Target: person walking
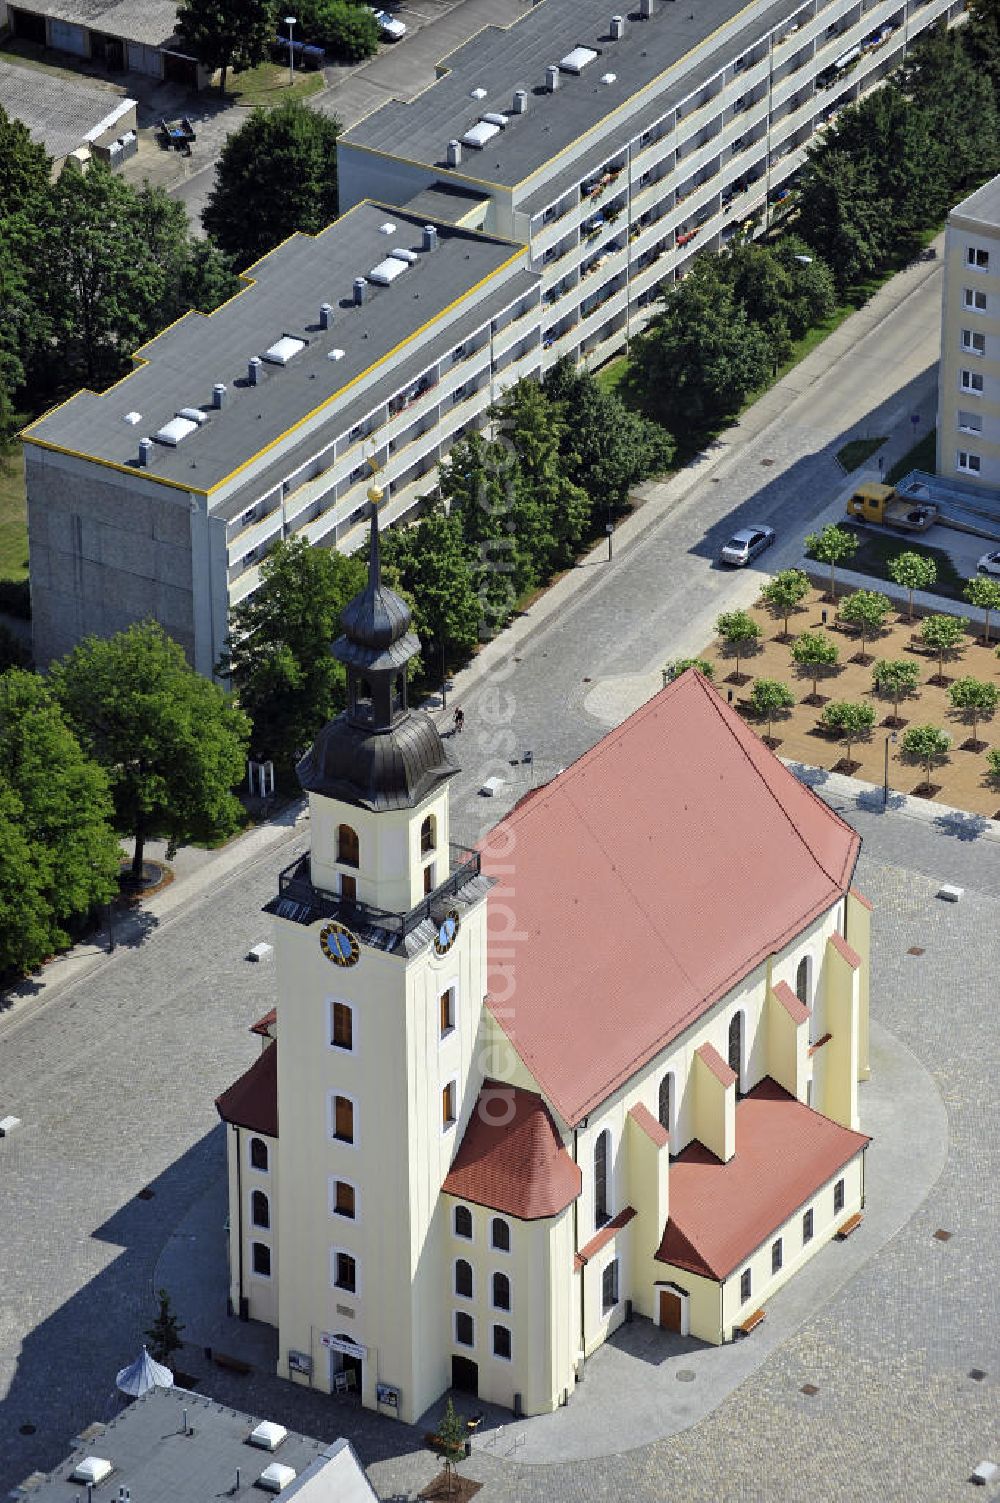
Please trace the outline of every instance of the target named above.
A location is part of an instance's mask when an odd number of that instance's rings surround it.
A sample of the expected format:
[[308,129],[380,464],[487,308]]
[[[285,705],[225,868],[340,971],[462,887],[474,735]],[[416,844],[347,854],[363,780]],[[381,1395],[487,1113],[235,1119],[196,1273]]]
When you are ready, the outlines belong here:
[[454,710],[453,722],[454,720],[454,729],[456,733],[461,733],[464,728],[464,723],[465,719],[464,712],[459,706]]

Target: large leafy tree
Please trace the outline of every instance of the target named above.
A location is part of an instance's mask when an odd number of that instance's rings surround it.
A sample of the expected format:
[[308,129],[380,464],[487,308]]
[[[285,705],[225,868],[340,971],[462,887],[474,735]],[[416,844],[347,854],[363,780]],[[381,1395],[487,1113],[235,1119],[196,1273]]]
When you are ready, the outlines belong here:
[[338,212],[336,146],[341,124],[334,118],[320,114],[291,97],[272,110],[255,109],[241,127],[226,139],[217,165],[215,183],[202,217],[207,233],[241,268],[249,265],[297,230],[316,234],[335,218]]
[[454,444],[438,472],[438,488],[451,513],[459,522],[476,573],[481,615],[480,637],[489,637],[508,623],[523,585],[524,560],[518,555],[513,519],[520,480],[518,460],[511,444],[488,440],[474,430]]
[[48,190],[51,162],[42,145],[32,142],[28,129],[19,119],[11,118],[0,105],[0,219],[12,212],[29,208],[31,203]]
[[896,83],[890,81],[841,115],[836,130],[836,146],[870,174],[877,199],[885,206],[891,239],[910,235],[943,213],[949,197],[949,170],[928,113],[910,100]]
[[315,546],[300,538],[278,543],[262,565],[260,583],[253,595],[233,608],[230,617],[230,635],[219,671],[229,677],[239,703],[251,720],[254,752],[274,761],[280,780],[290,779],[297,760],[325,723],[345,705],[345,669],[330,653],[331,644],[340,633],[339,618],[344,606],[363,586],[367,575],[362,559]]
[[892,224],[891,208],[879,198],[876,184],[869,162],[857,160],[849,149],[841,146],[836,139],[829,145],[824,144],[811,153],[803,169],[799,195],[798,223],[804,238],[832,269],[841,290],[860,280],[878,266],[888,248]]
[[537,582],[545,580],[553,570],[570,564],[590,525],[591,501],[586,491],[567,476],[561,450],[567,434],[567,420],[558,404],[550,402],[538,382],[527,378],[521,380],[506,393],[494,412],[500,433],[512,446],[517,456],[520,475],[515,487],[512,518],[518,552],[536,572]]
[[633,345],[633,376],[651,397],[668,430],[679,436],[702,430],[733,414],[751,391],[763,385],[770,374],[773,360],[766,332],[754,325],[709,261],[703,259],[686,279],[668,292],[663,309]]
[[569,479],[587,491],[598,513],[624,510],[631,489],[649,476],[665,470],[672,460],[675,446],[669,433],[659,424],[629,409],[616,393],[605,389],[584,368],[576,368],[569,359],[562,359],[547,373],[542,384],[545,393],[558,407],[562,432],[561,451]]
[[344,61],[355,62],[371,56],[376,52],[379,41],[379,29],[372,9],[353,0],[298,0],[295,11],[302,38],[322,46],[333,56]]
[[1000,97],[1000,0],[969,0],[966,7],[967,19],[962,40],[975,70],[985,76],[992,85],[995,97]]
[[220,70],[220,93],[224,95],[228,71],[252,68],[265,59],[275,34],[276,5],[273,0],[185,0],[178,9],[177,24],[179,33],[186,45],[201,64],[211,71]]
[[85,755],[45,682],[36,674],[13,668],[0,676],[0,970],[26,969],[70,942],[69,925],[115,892],[120,854],[111,826],[112,806],[106,774]]
[[977,25],[977,19],[992,16],[993,36],[997,37],[998,0],[981,5],[978,0],[971,0],[967,25],[951,30],[944,23],[924,33],[910,50],[899,74],[900,85],[928,120],[930,132],[944,163],[953,203],[960,190],[996,173],[1000,164],[1000,129],[998,125],[997,89],[1000,84],[1000,65],[995,70],[979,49],[986,33]]
[[482,613],[477,586],[476,568],[458,518],[436,507],[423,517],[415,527],[395,530],[387,535],[382,548],[388,569],[393,570],[414,604],[414,625],[423,645],[425,661],[444,664],[456,655],[467,656],[479,639]]
[[783,234],[774,248],[775,258],[789,272],[789,280],[785,313],[792,338],[799,338],[810,328],[822,322],[832,314],[836,305],[836,281],[827,263],[799,235]]
[[250,727],[246,717],[217,686],[190,668],[180,646],[149,620],[107,639],[87,638],[49,670],[53,688],[84,748],[108,772],[118,829],[135,837],[133,874],[140,877],[146,837],[163,834],[173,846],[185,840],[220,837],[239,827],[241,808],[231,789],[243,778]]

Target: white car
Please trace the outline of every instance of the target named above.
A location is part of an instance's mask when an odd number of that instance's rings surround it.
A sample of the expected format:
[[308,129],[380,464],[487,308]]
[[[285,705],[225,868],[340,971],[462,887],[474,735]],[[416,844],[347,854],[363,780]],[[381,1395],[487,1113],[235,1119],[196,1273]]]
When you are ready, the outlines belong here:
[[977,564],[977,571],[982,574],[1000,576],[1000,552],[993,552],[982,555]]
[[722,548],[720,554],[720,562],[736,567],[744,566],[775,541],[775,532],[773,528],[761,524],[738,530]]
[[373,14],[383,37],[387,40],[398,41],[406,34],[406,24],[384,10],[373,10]]

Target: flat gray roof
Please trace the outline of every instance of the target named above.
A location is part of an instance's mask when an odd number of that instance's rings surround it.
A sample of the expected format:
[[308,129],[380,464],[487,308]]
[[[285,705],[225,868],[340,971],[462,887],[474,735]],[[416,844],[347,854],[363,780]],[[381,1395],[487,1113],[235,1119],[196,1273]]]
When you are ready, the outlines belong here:
[[42,145],[50,156],[57,160],[81,146],[87,134],[120,109],[135,104],[117,90],[94,83],[76,82],[31,68],[0,60],[0,104],[9,115],[21,121],[28,129],[32,140]]
[[[308,1491],[309,1483],[298,1484],[306,1469],[343,1448],[342,1442],[328,1443],[290,1432],[273,1453],[248,1444],[248,1437],[261,1418],[230,1409],[203,1396],[176,1389],[156,1389],[127,1406],[112,1422],[88,1428],[88,1438],[77,1445],[66,1461],[24,1496],[37,1503],[86,1503],[86,1487],[69,1479],[77,1464],[89,1455],[111,1462],[114,1469],[105,1482],[94,1489],[95,1499],[117,1499],[119,1486],[128,1487],[134,1503],[214,1503],[221,1499],[258,1503],[269,1495],[255,1485],[263,1470],[274,1461],[292,1468],[297,1475],[290,1494]],[[334,1471],[349,1485],[336,1496],[347,1498],[373,1497],[356,1462],[353,1467],[359,1486],[355,1491],[339,1464]],[[185,1409],[191,1434],[183,1434]],[[235,1489],[237,1467],[240,1471],[240,1487]]]
[[457,224],[476,207],[489,201],[489,195],[478,193],[460,186],[442,182],[435,182],[406,201],[407,212],[418,215],[426,215],[435,219]]
[[[345,133],[343,142],[446,170],[447,141],[461,138],[487,111],[508,114],[508,126],[480,150],[464,146],[460,173],[491,185],[513,187],[575,143],[745,8],[743,0],[698,0],[692,13],[684,0],[654,0],[654,15],[648,20],[639,19],[637,11],[622,5],[625,25],[623,38],[613,42],[608,31],[615,0],[541,0],[508,28],[488,27],[447,58],[448,73],[409,102],[388,102]],[[599,53],[578,75],[562,71],[556,93],[545,90],[545,70],[581,45]],[[528,107],[524,115],[510,115],[513,92],[519,88],[528,92]],[[798,8],[795,0],[788,0],[776,9],[790,15]],[[482,100],[471,97],[474,87],[487,90]],[[601,77],[613,72],[615,81],[603,85]]]
[[1000,174],[975,191],[953,208],[951,213],[995,227],[1000,227]]
[[[379,401],[363,378],[383,362],[396,390],[404,366],[424,367],[439,332],[445,348],[461,342],[463,325],[482,323],[489,301],[499,310],[537,280],[526,270],[526,247],[474,231],[439,224],[437,251],[421,250],[424,217],[365,200],[314,237],[297,233],[249,270],[250,285],[208,317],[191,311],[142,347],[139,367],[102,394],[83,390],[27,428],[24,439],[169,482],[185,490],[209,492],[241,467],[275,446],[314,412],[327,404],[340,425],[352,426],[351,409],[370,410]],[[172,447],[155,442],[147,468],[138,468],[138,440],[155,434],[184,408],[202,408],[209,419]],[[353,279],[367,275],[396,248],[414,253],[414,261],[387,287],[368,285],[365,304],[353,305]],[[248,358],[261,355],[285,335],[306,343],[284,366],[263,362],[255,387],[247,382]],[[323,301],[333,305],[332,328],[321,332],[318,318]],[[227,386],[223,409],[212,410],[212,389],[217,382]],[[434,327],[445,312],[465,303],[444,331]],[[284,471],[291,447],[274,457]],[[328,358],[335,348],[344,351],[341,359]]]
[[29,13],[49,16],[105,34],[168,50],[184,52],[176,36],[177,0],[24,0],[19,7]]

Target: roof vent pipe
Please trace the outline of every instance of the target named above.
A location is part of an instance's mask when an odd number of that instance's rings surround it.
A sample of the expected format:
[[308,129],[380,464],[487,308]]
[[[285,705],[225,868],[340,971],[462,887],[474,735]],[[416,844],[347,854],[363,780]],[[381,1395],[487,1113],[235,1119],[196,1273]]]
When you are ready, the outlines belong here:
[[546,70],[546,88],[548,92],[554,92],[558,89],[560,80],[560,71],[558,65],[549,65]]
[[138,465],[141,467],[147,467],[153,450],[153,440],[147,437],[140,440],[138,448]]
[[355,306],[360,306],[365,303],[367,296],[367,284],[366,279],[362,277],[354,278],[353,287],[353,298]]
[[639,0],[639,14],[641,19],[650,19],[653,15],[653,0]]
[[321,330],[330,330],[333,320],[333,307],[329,302],[325,302],[320,305],[319,320]]
[[436,250],[438,245],[438,232],[436,227],[432,225],[424,225],[423,230],[422,248],[426,252],[432,252]]
[[610,26],[610,36],[612,40],[619,40],[623,37],[625,25],[624,17],[620,15],[615,15],[611,17]]
[[461,163],[462,152],[461,143],[458,139],[453,139],[448,142],[447,149],[447,162],[449,167],[458,167]]
[[227,389],[226,385],[222,383],[218,383],[213,386],[213,408],[220,409],[224,406]]
[[514,91],[512,103],[512,114],[522,114],[526,113],[528,105],[528,95],[526,90],[520,89]]
[[248,363],[248,383],[252,386],[257,386],[259,379],[259,375],[262,364],[261,358],[255,356],[250,359]]

